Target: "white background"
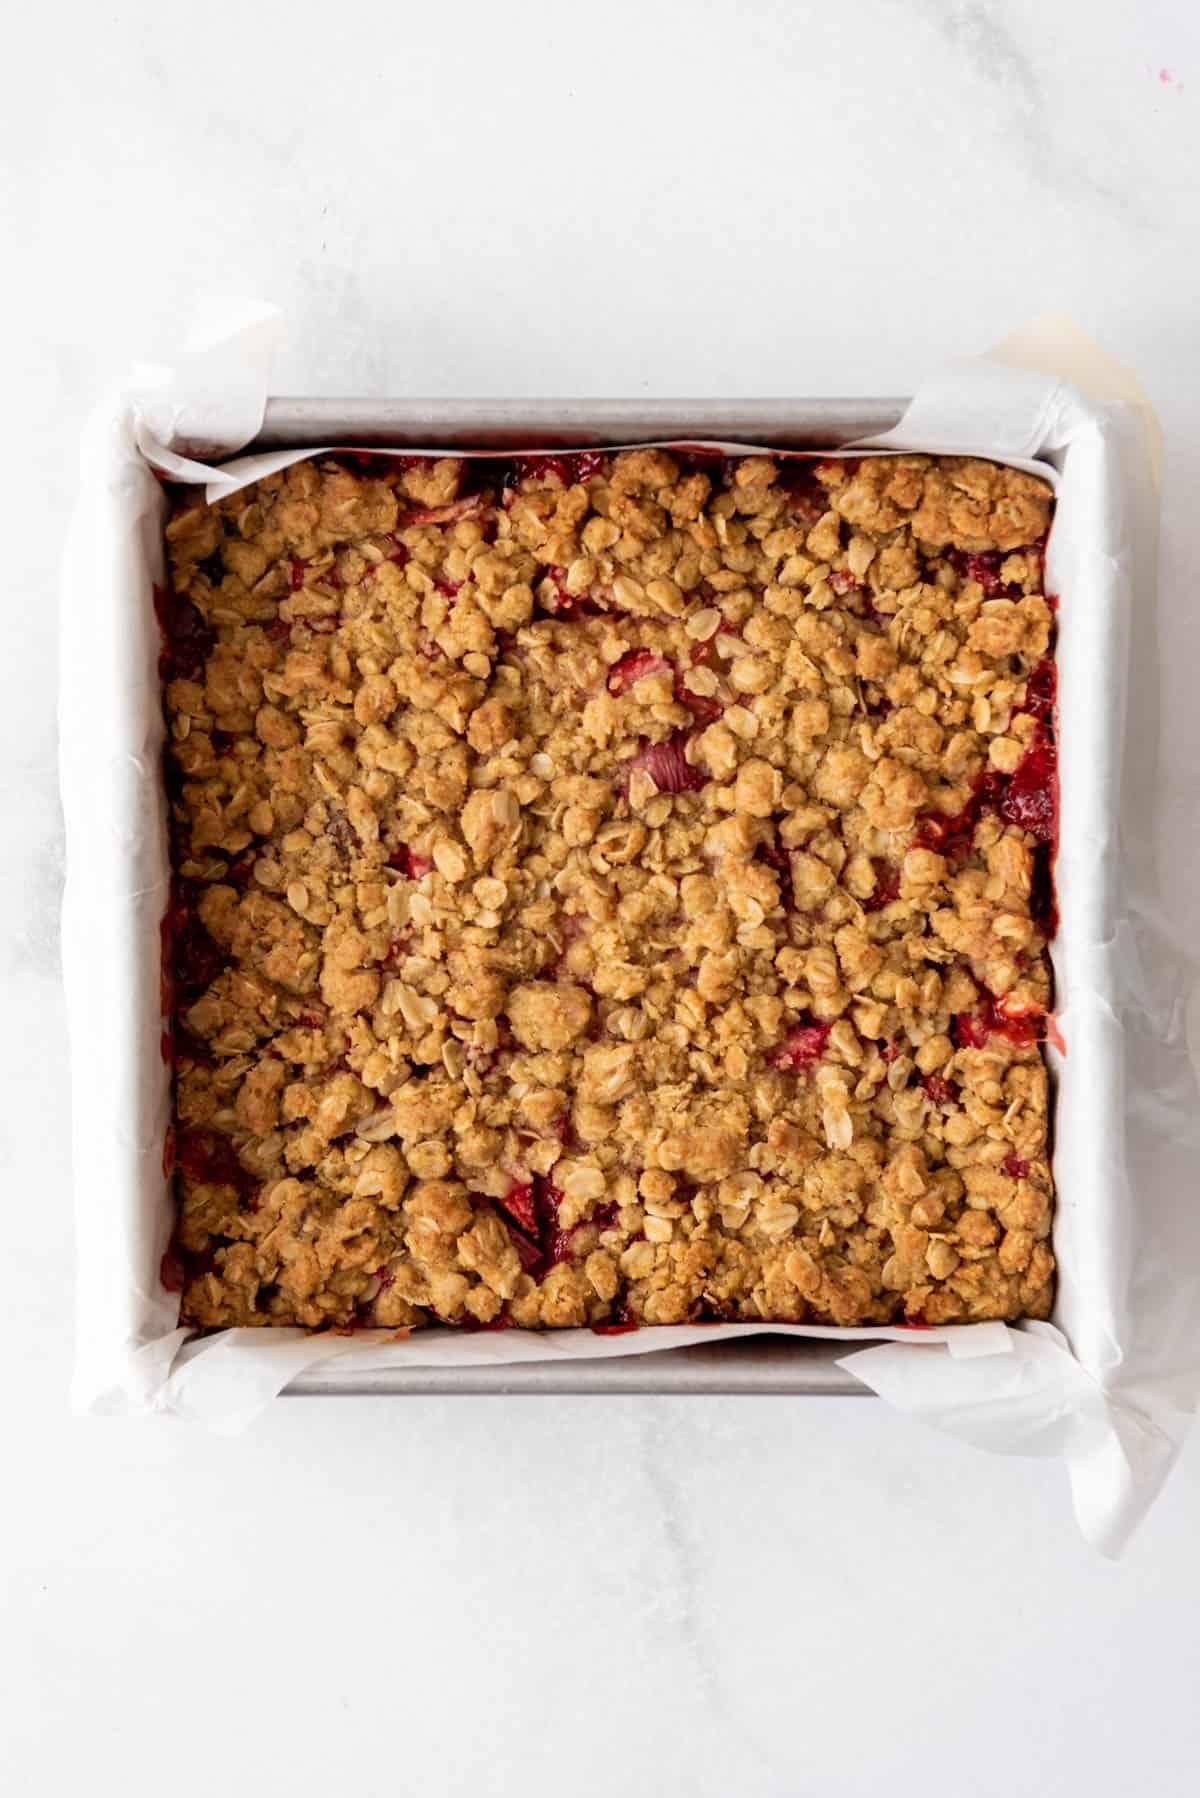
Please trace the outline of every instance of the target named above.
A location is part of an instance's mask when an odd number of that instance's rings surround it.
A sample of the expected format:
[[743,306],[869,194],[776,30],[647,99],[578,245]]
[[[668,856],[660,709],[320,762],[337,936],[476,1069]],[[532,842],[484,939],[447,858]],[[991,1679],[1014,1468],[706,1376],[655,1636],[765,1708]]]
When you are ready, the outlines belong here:
[[1057,1466],[982,1458],[861,1402],[734,1400],[282,1402],[248,1438],[226,1442],[168,1422],[72,1420],[66,1412],[72,1255],[57,909],[62,854],[54,774],[55,573],[83,412],[133,360],[168,354],[184,329],[251,295],[279,299],[292,322],[274,386],[289,393],[659,394],[903,393],[946,354],[976,351],[1041,310],[1067,310],[1142,375],[1167,429],[1162,724],[1170,779],[1163,851],[1179,929],[1194,923],[1200,386],[1196,342],[1200,177],[1200,24],[1190,0],[913,0],[342,1],[62,3],[8,15],[0,151],[0,312],[5,404],[0,486],[5,527],[0,928],[5,1466],[0,1473],[0,1774],[6,1793],[241,1794],[740,1794],[866,1798],[913,1788],[992,1794],[1192,1794],[1197,1783],[1198,1438],[1120,1565],[1104,1564],[1078,1541]]

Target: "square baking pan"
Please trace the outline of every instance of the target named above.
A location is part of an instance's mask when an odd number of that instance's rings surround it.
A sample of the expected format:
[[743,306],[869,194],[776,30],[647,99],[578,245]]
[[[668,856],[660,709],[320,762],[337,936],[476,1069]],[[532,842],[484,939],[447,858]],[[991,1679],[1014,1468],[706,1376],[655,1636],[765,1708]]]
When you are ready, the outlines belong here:
[[[280,1393],[436,1395],[453,1393],[856,1394],[873,1388],[901,1411],[919,1411],[959,1437],[1006,1452],[1064,1454],[1093,1538],[1117,1542],[1164,1473],[1179,1438],[1163,1396],[1189,1360],[1181,1334],[1195,1273],[1177,1199],[1199,1154],[1196,1087],[1177,1020],[1195,969],[1157,937],[1158,896],[1143,830],[1157,803],[1146,730],[1126,731],[1135,675],[1139,719],[1155,716],[1145,663],[1153,643],[1157,465],[1144,407],[1082,391],[1057,376],[985,358],[935,373],[910,404],[884,399],[702,401],[263,400],[261,335],[242,330],[207,357],[132,385],[95,413],[84,436],[81,490],[65,548],[60,676],[60,768],[68,850],[62,943],[71,1063],[78,1266],[73,1407],[82,1413],[162,1413],[221,1428],[240,1427]],[[1053,1087],[1057,1291],[1049,1322],[982,1323],[927,1332],[922,1355],[908,1331],[757,1325],[650,1330],[604,1342],[573,1331],[463,1340],[460,1332],[430,1329],[406,1346],[379,1334],[233,1329],[200,1336],[179,1324],[179,1299],[161,1277],[172,1228],[169,1059],[163,1055],[160,938],[169,889],[157,587],[165,580],[166,482],[227,494],[277,468],[338,447],[503,455],[652,441],[836,454],[865,437],[883,449],[990,458],[1045,477],[1059,497],[1046,566],[1049,596],[1066,595],[1057,629],[1063,802],[1055,879],[1063,925],[1051,948],[1057,997],[1046,1056]],[[1112,390],[1102,364],[1088,388]]]
[[[337,444],[361,447],[475,449],[569,448],[643,441],[726,441],[789,450],[827,450],[888,430],[901,418],[906,402],[900,399],[610,400],[321,399],[274,398],[267,401],[262,428],[242,454]],[[285,1390],[292,1395],[668,1394],[869,1395],[867,1388],[836,1364],[854,1345],[846,1341],[763,1334],[721,1342],[718,1326],[711,1344],[598,1360],[452,1368],[424,1367],[353,1370],[334,1361],[316,1366],[294,1379]]]

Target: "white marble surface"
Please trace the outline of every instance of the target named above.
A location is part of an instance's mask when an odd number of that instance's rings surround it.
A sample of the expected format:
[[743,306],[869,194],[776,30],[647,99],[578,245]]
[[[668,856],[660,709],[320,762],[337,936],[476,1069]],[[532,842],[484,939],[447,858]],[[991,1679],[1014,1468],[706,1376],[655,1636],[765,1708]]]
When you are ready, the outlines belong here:
[[1168,437],[1161,711],[1173,828],[1162,839],[1179,928],[1195,923],[1195,675],[1200,396],[1195,345],[1200,137],[1200,20],[1186,0],[968,0],[968,4],[701,0],[407,4],[76,2],[11,15],[0,136],[0,313],[5,329],[8,651],[2,663],[4,1108],[6,1467],[0,1490],[0,1753],[8,1793],[314,1794],[348,1790],[807,1795],[874,1798],[883,1785],[1108,1797],[1142,1784],[1168,1798],[1195,1790],[1200,1724],[1194,1692],[1200,1439],[1119,1566],[1101,1563],[1077,1540],[1056,1466],[984,1459],[858,1401],[285,1402],[248,1438],[225,1442],[171,1424],[71,1419],[66,1412],[71,1241],[56,913],[62,854],[54,776],[55,574],[83,411],[130,361],[169,351],[181,328],[251,294],[280,299],[294,323],[275,384],[289,392],[663,393],[904,392],[944,354],[978,349],[1040,310],[1066,309],[1142,373]]

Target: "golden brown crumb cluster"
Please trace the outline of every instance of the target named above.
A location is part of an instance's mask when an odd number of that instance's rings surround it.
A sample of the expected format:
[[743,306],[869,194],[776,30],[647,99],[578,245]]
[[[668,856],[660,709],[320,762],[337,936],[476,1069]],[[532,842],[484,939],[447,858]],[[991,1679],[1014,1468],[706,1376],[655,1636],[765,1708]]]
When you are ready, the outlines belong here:
[[1042,591],[1051,491],[1034,477],[980,461],[906,456],[827,462],[645,451],[490,462],[343,457],[303,463],[210,507],[182,493],[167,526],[172,590],[161,596],[176,886],[171,915],[180,1224],[164,1270],[192,1324],[625,1326],[701,1319],[933,1323],[1048,1313],[1052,1290],[1045,1036],[1055,806],[1052,611]]

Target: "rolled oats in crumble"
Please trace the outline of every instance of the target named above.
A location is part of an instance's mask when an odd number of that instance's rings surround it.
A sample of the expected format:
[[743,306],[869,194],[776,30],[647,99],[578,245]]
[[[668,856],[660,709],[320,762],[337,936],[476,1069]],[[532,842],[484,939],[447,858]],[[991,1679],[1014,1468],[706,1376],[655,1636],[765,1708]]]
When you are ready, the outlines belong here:
[[1057,799],[1052,608],[1042,582],[1052,494],[1041,480],[985,461],[912,455],[825,461],[638,449],[497,461],[337,456],[304,462],[212,505],[177,491],[167,531],[171,588],[160,595],[175,885],[166,931],[179,1219],[163,1271],[191,1325],[631,1327],[702,1319],[924,1324],[1048,1314],[1052,1295],[1046,1037]]

